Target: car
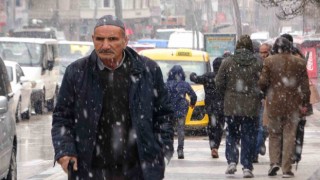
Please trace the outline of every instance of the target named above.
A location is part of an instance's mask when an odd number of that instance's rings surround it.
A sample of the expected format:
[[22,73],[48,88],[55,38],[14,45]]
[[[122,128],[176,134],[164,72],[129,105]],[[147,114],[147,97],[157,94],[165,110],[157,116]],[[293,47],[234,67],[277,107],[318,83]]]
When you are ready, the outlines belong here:
[[184,70],[186,77],[186,82],[190,83],[197,96],[197,101],[194,109],[189,108],[186,116],[185,124],[186,129],[195,130],[203,130],[208,124],[209,118],[205,111],[205,104],[204,102],[205,94],[203,85],[192,83],[189,78],[191,73],[194,72],[197,74],[201,75],[207,72],[211,71],[209,56],[208,52],[198,50],[184,49],[148,49],[138,52],[142,55],[148,57],[153,60],[157,62],[160,67],[162,71],[164,81],[166,81],[168,77],[168,73],[171,68],[175,65],[181,65]]
[[170,48],[185,48],[192,49],[203,50],[204,46],[204,35],[200,32],[198,30],[198,34],[195,30],[194,32],[192,31],[186,30],[184,31],[179,31],[173,32],[170,36],[167,47]]
[[49,111],[53,111],[54,106],[58,89],[59,68],[58,55],[58,41],[54,39],[30,38],[0,37],[0,53],[3,59],[5,60],[17,62],[22,68],[27,78],[31,81],[33,85],[31,97],[32,105],[36,114],[41,114],[47,110]]
[[85,41],[59,41],[58,44],[58,50],[60,66],[59,71],[59,77],[58,84],[60,85],[62,81],[63,76],[65,72],[66,67],[71,63],[76,60],[82,57],[90,55],[90,54],[94,49],[93,42]]
[[4,61],[7,71],[9,79],[14,95],[14,109],[16,120],[17,123],[23,119],[30,119],[32,109],[31,108],[31,103],[32,83],[25,76],[25,75],[21,67],[18,63],[11,61]]
[[17,143],[16,124],[14,116],[15,115],[14,108],[14,94],[11,88],[7,72],[6,67],[2,59],[0,57],[0,179],[15,180],[17,179],[17,163],[16,159],[17,151]]

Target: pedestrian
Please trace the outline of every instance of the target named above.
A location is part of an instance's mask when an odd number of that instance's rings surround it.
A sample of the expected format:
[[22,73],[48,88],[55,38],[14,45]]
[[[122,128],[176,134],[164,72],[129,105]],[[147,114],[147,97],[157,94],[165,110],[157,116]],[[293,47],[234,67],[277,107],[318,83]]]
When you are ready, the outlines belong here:
[[269,146],[270,168],[268,172],[269,177],[277,175],[277,171],[281,168],[283,173],[283,177],[286,178],[293,177],[294,173],[291,171],[292,165],[293,150],[295,145],[295,141],[297,126],[300,119],[306,112],[306,106],[309,102],[309,98],[310,94],[308,77],[306,67],[306,62],[291,54],[292,44],[286,39],[282,37],[278,37],[275,42],[272,49],[275,54],[265,59],[263,68],[259,82],[261,89],[265,94],[266,100],[268,104],[266,109],[269,121],[268,123],[269,141]]
[[237,171],[236,167],[239,160],[239,150],[237,146],[240,139],[241,139],[241,153],[240,162],[243,166],[243,178],[251,178],[254,176],[252,172],[253,170],[252,159],[254,151],[256,124],[258,120],[258,114],[260,109],[261,97],[260,90],[258,87],[259,74],[262,68],[262,62],[257,59],[253,53],[253,46],[249,35],[242,35],[238,41],[237,41],[235,53],[222,61],[221,66],[215,79],[217,88],[219,89],[224,96],[224,114],[227,125],[226,146],[226,158],[228,163],[228,167],[225,174],[233,174]]
[[53,113],[52,138],[55,154],[54,160],[62,166],[63,170],[67,172],[67,167],[70,160],[75,161],[72,179],[86,180],[91,179],[132,179],[159,180],[164,178],[165,164],[172,157],[173,151],[173,130],[172,117],[173,113],[167,90],[165,86],[160,68],[154,61],[139,55],[132,49],[127,46],[128,40],[123,22],[116,17],[109,15],[99,18],[93,30],[92,38],[95,49],[90,55],[82,58],[70,64],[66,69],[60,89],[56,106]]
[[[170,70],[168,73],[168,78],[166,84],[170,97],[174,112],[174,118],[176,123],[176,127],[178,136],[178,145],[177,149],[178,159],[184,159],[184,155],[183,148],[184,150],[185,125],[185,121],[188,110],[188,107],[194,108],[195,105],[197,100],[197,97],[194,91],[188,82],[185,81],[185,74],[183,68],[179,65],[174,65]],[[186,96],[187,94],[190,98],[190,102],[187,101]]]
[[[266,111],[265,110],[266,106],[264,105],[266,104],[264,99],[262,99],[261,104],[261,108],[259,113],[259,117],[257,133],[256,145],[254,157],[253,161],[254,163],[258,163],[258,158],[259,154],[261,155],[265,155],[266,151],[265,141],[268,136],[267,123],[268,122],[267,117],[268,116],[264,115]],[[266,43],[264,43],[260,45],[259,50],[259,57],[263,60],[268,57],[271,53],[271,50],[272,46]]]
[[209,117],[209,121],[207,129],[209,140],[209,145],[211,150],[211,154],[212,158],[219,158],[218,150],[220,145],[222,136],[224,131],[224,125],[225,123],[223,111],[223,97],[221,93],[217,89],[214,80],[221,64],[223,59],[222,57],[217,57],[212,63],[213,68],[213,72],[208,72],[204,74],[199,76],[195,73],[190,73],[190,80],[197,84],[201,84],[204,86],[205,96],[205,106],[206,112]]

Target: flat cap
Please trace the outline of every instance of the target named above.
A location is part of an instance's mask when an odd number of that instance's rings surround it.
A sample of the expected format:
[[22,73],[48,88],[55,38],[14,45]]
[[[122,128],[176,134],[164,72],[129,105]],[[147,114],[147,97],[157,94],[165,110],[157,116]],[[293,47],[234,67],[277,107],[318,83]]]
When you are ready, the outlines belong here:
[[125,29],[125,27],[123,22],[115,16],[109,15],[105,15],[98,19],[96,24],[94,28],[95,29],[100,26],[109,25],[111,25],[119,27],[123,29],[124,31]]

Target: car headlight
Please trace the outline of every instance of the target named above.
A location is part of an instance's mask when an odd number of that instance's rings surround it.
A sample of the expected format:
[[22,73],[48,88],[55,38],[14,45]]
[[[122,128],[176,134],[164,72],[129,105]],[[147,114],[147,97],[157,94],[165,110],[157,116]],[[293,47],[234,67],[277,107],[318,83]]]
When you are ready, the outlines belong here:
[[195,91],[195,92],[197,96],[197,101],[204,101],[205,97],[205,94],[204,89],[199,90]]

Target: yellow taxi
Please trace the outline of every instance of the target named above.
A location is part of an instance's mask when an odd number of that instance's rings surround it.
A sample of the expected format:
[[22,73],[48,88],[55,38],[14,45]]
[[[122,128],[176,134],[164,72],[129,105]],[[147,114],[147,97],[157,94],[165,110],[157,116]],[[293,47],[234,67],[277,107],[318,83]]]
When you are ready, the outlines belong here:
[[[205,112],[204,102],[205,94],[203,85],[192,83],[189,78],[191,73],[194,72],[199,75],[209,72],[211,67],[208,53],[204,51],[195,50],[187,49],[147,49],[139,52],[140,54],[156,61],[159,65],[162,71],[164,80],[165,82],[167,79],[169,70],[175,65],[181,65],[186,75],[186,81],[190,83],[197,96],[197,101],[196,105],[194,109],[189,108],[186,118],[185,124],[187,129],[200,129],[207,126],[209,120],[208,116]],[[189,99],[189,97],[186,98]]]

